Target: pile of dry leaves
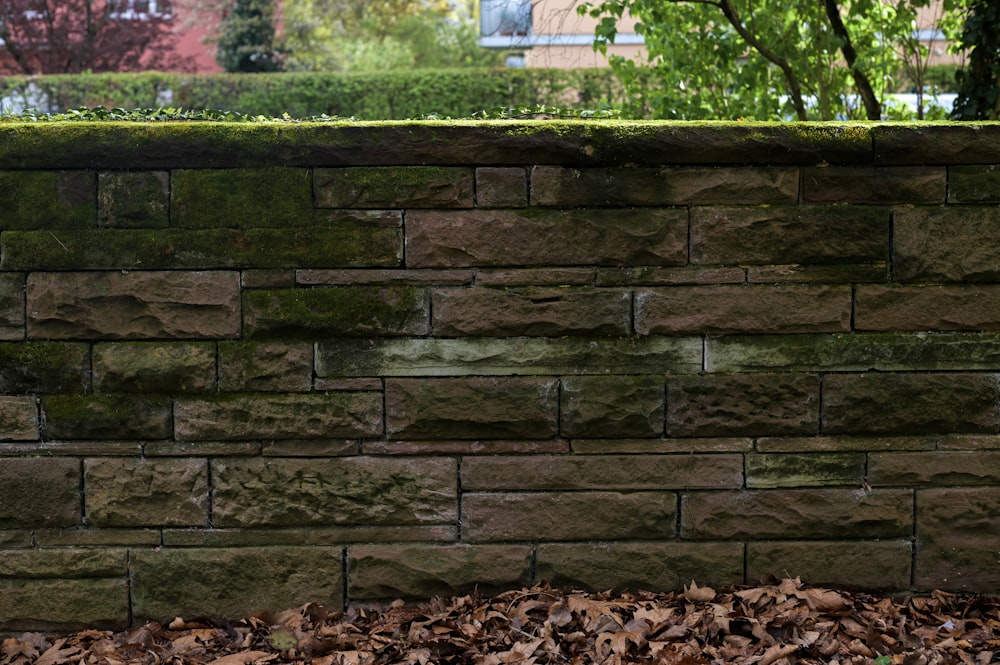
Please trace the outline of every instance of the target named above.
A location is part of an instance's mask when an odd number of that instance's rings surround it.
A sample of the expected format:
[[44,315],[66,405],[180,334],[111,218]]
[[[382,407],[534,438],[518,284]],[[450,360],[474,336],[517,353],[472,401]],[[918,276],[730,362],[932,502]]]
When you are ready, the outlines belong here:
[[310,663],[316,665],[430,664],[467,663],[479,665],[603,664],[640,663],[700,665],[732,663],[766,665],[860,663],[918,665],[1000,662],[1000,598],[942,593],[899,600],[807,587],[798,580],[786,579],[773,585],[717,591],[694,584],[678,593],[595,594],[538,587],[509,592],[487,599],[471,596],[435,600],[416,607],[398,601],[381,610],[352,609],[333,613],[316,603],[274,614],[257,614],[235,623],[175,620],[165,627],[155,623],[123,633],[87,631],[58,639],[30,633],[1,642],[0,665],[121,664],[126,663],[244,665],[255,663]]

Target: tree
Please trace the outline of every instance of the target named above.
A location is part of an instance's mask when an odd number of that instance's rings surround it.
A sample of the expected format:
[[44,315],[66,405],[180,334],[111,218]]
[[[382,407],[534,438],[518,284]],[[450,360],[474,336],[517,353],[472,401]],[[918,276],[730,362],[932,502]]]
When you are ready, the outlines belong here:
[[957,72],[958,95],[952,117],[959,120],[1000,120],[1000,0],[972,0],[969,5],[961,39],[962,47],[970,49],[968,68]]
[[219,27],[216,60],[228,72],[273,72],[282,70],[282,54],[275,46],[274,5],[273,0],[236,0],[224,12]]
[[928,5],[929,0],[608,0],[583,5],[580,11],[601,19],[597,28],[595,47],[605,52],[617,33],[617,22],[628,12],[639,21],[636,30],[643,34],[654,76],[645,76],[635,62],[616,57],[609,58],[631,95],[631,113],[646,112],[658,117],[775,119],[793,117],[799,120],[849,118],[881,119],[885,111],[883,100],[901,66],[901,54],[894,46],[900,38],[915,35],[917,8]]
[[140,2],[124,0],[2,0],[0,4],[0,69],[5,73],[35,74],[128,71],[151,69],[184,69],[190,67],[172,48],[174,38],[171,23],[170,3],[165,0]]

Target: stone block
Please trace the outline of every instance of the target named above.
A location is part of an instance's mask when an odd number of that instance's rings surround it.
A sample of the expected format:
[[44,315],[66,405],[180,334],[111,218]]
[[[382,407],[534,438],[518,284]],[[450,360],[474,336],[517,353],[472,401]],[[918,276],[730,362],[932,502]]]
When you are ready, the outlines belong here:
[[80,461],[69,458],[0,458],[0,529],[15,528],[68,527],[78,523],[81,518],[80,494],[81,482]]
[[273,439],[312,439],[378,437],[382,432],[382,398],[378,393],[335,393],[331,394],[242,394],[224,395],[207,399],[179,399],[175,405],[174,422],[177,439],[193,441],[227,441]]
[[817,376],[794,374],[745,374],[741,375],[712,375],[669,378],[667,384],[667,419],[666,432],[668,436],[770,436],[818,433],[820,408],[820,382]]
[[533,440],[449,440],[419,441],[366,441],[361,444],[362,453],[376,455],[503,455],[507,454],[524,455],[564,454],[570,453],[569,441],[556,439],[543,441]]
[[885,331],[994,331],[1000,329],[1000,285],[961,285],[896,286],[860,285],[856,288],[855,303],[855,326],[856,330]]
[[317,344],[317,373],[318,377],[359,376],[556,375],[624,373],[641,374],[696,373],[702,370],[702,341],[699,337],[577,338],[557,338],[431,339],[343,339],[322,341]]
[[[692,455],[704,453],[746,453],[754,450],[754,439],[747,437],[708,437],[702,438],[618,439],[573,439],[572,444],[572,453],[583,455],[591,454],[602,455],[628,454],[632,455],[653,454],[685,454]],[[728,464],[732,464],[742,479],[741,459],[727,459],[723,457],[715,457],[712,462],[724,462],[719,482],[727,483],[731,480],[742,487],[742,480],[725,479],[725,472]]]
[[352,546],[348,548],[348,596],[351,601],[408,598],[426,599],[434,597],[445,597],[470,593],[493,594],[506,590],[528,586],[531,582],[531,547],[524,545],[405,545],[387,544],[379,545]]
[[922,590],[939,589],[959,592],[993,594],[1000,593],[1000,564],[997,553],[997,506],[1000,501],[1000,487],[984,488],[936,488],[917,491],[917,546],[914,579],[915,586]]
[[780,539],[785,540],[808,539],[910,538],[913,530],[913,492],[906,490],[803,489],[692,493],[681,495],[681,538],[696,540]]
[[770,167],[766,169],[751,167],[665,167],[661,168],[623,167],[578,169],[555,166],[535,166],[531,172],[531,204],[541,206],[643,206],[721,204],[793,204],[797,202],[799,177],[798,168]]
[[37,441],[40,437],[39,429],[38,408],[35,396],[0,396],[0,441]]
[[661,491],[637,492],[586,491],[574,492],[462,493],[462,540],[469,542],[514,541],[646,540],[662,540],[675,538],[677,518],[677,499],[675,494]]
[[616,591],[643,590],[658,592],[677,590],[694,580],[703,585],[743,584],[743,543],[689,543],[672,541],[651,543],[543,543],[538,545],[537,552],[536,579],[550,583],[555,588],[583,589],[598,592],[612,589]]
[[928,452],[874,452],[869,454],[868,471],[868,482],[873,486],[919,486],[936,485],[940,486],[985,485],[1000,485],[1000,451],[975,451]]
[[687,264],[688,211],[682,208],[639,210],[627,209],[528,210],[412,211],[407,213],[406,240],[407,265],[411,268],[449,268],[523,266],[609,266],[630,265],[679,266]]
[[41,400],[43,434],[48,439],[84,440],[89,439],[170,439],[173,433],[172,404],[170,398],[116,394],[96,395],[42,395]]
[[535,287],[514,289],[472,288],[436,288],[432,290],[433,331],[435,335],[454,337],[459,336],[556,336],[573,335],[624,336],[630,333],[631,305],[631,294],[623,290],[612,289]]
[[214,343],[200,342],[196,343],[120,342],[95,344],[93,348],[93,382],[95,391],[126,393],[187,393],[209,391],[215,387],[216,373],[216,351]]
[[937,436],[849,436],[840,436],[782,437],[778,438],[762,437],[756,440],[756,451],[763,453],[829,453],[891,451],[912,451],[933,450],[940,445],[945,437]]
[[1000,398],[1000,386],[995,374],[952,373],[882,374],[873,373],[854,375],[827,375],[823,381],[823,432],[829,434],[904,434],[995,433],[1000,425],[1000,412],[997,405]]
[[865,167],[861,166],[804,167],[802,174],[804,203],[901,204],[944,204],[947,180],[946,167],[894,166]]
[[746,488],[779,488],[833,486],[849,486],[860,487],[865,480],[866,466],[866,457],[864,453],[854,453],[776,454],[747,454],[746,459]]
[[93,171],[81,170],[52,171],[48,170],[25,170],[21,171],[0,171],[0,226],[3,231],[15,229],[59,229],[92,227],[96,224],[97,194],[96,178]]
[[135,623],[153,620],[165,623],[177,616],[190,617],[208,616],[219,619],[237,619],[256,611],[294,608],[314,601],[333,609],[343,606],[342,551],[340,547],[243,547],[239,548],[214,548],[134,550],[132,554],[131,575],[132,609]]
[[829,541],[747,542],[747,584],[758,584],[771,578],[800,577],[805,583],[816,586],[828,586],[886,592],[907,592],[910,588],[913,548],[910,540],[889,540],[885,541]]
[[527,173],[523,168],[497,167],[483,167],[475,169],[476,193],[476,207],[523,207],[528,205]]
[[917,124],[880,124],[871,127],[871,137],[874,143],[875,164],[987,164],[995,161],[997,152],[1000,147],[1000,132],[995,127],[972,123],[956,123],[945,126],[936,123],[927,125]]
[[890,280],[890,263],[882,261],[869,264],[813,265],[796,265],[749,266],[747,270],[747,282],[752,283],[858,283],[873,282],[882,283]]
[[948,203],[1000,203],[1000,169],[995,164],[987,166],[950,166],[948,170]]
[[314,168],[313,187],[316,207],[323,208],[472,208],[474,201],[473,169],[462,167],[413,166],[388,167]]
[[149,271],[143,272],[33,273],[28,278],[28,336],[32,338],[65,339],[187,338],[236,337],[240,331],[239,273],[235,272],[202,272]]
[[71,547],[73,548],[47,549],[5,550],[3,554],[3,566],[0,570],[0,579],[10,578],[19,579],[43,579],[60,578],[65,579],[126,577],[128,568],[128,558],[126,549],[102,547],[89,548]]
[[759,334],[770,333],[848,332],[851,327],[851,286],[804,285],[774,286],[757,285],[749,286],[721,285],[717,286],[697,286],[636,290],[635,295],[635,329],[638,334],[729,333]]
[[1,273],[0,278],[0,339],[7,340],[22,340],[25,336],[25,275],[21,273]]
[[444,270],[422,269],[415,270],[401,269],[342,269],[338,270],[322,269],[303,269],[295,271],[295,284],[302,286],[357,286],[361,285],[448,286],[472,286],[476,274],[470,270]]
[[166,227],[170,225],[170,173],[166,171],[105,171],[98,174],[97,204],[98,208],[98,225],[116,228],[149,228]]
[[500,268],[475,271],[475,285],[480,286],[497,286],[501,287],[534,286],[588,286],[595,285],[595,276],[597,271],[591,268],[548,268],[504,269]]
[[544,439],[556,436],[558,429],[558,380],[526,378],[456,378],[452,379],[387,379],[385,391],[387,437],[395,439],[417,438],[438,439],[502,439],[511,438]]
[[117,528],[93,528],[81,526],[76,527],[57,529],[39,529],[34,531],[35,541],[35,546],[47,548],[58,547],[87,548],[101,548],[98,552],[109,547],[158,546],[162,542],[160,529]]
[[787,206],[743,207],[694,207],[691,214],[691,262],[697,264],[845,264],[887,261],[889,252],[889,210],[885,208],[846,206]]
[[192,228],[228,227],[232,228],[309,226],[313,218],[311,174],[309,168],[263,167],[258,168],[200,169],[176,169],[172,173],[170,211],[172,226]]
[[429,333],[430,299],[426,289],[404,286],[356,286],[301,289],[254,290],[244,293],[244,333],[252,338],[309,339],[342,336],[393,335],[423,335]]
[[46,631],[60,633],[87,629],[122,630],[128,627],[130,618],[127,582],[124,573],[117,579],[30,579],[0,580],[0,632],[9,633],[24,631]]
[[457,537],[457,526],[450,525],[409,526],[357,526],[265,528],[235,529],[163,529],[163,545],[171,547],[253,547],[338,545],[344,543],[402,543],[414,542],[429,543],[442,542],[453,543]]
[[563,436],[587,438],[610,437],[624,438],[631,437],[658,437],[664,432],[665,386],[661,376],[619,376],[605,377],[589,376],[563,378],[560,401],[560,432]]
[[84,464],[84,484],[88,523],[100,527],[206,526],[208,519],[209,488],[207,460],[194,458],[125,459],[107,458],[87,459]]
[[897,207],[893,215],[893,274],[895,279],[904,282],[996,282],[1000,277],[1000,269],[995,260],[1000,244],[994,232],[1000,222],[1000,206],[950,206],[946,207]]
[[276,391],[301,392],[310,390],[312,384],[313,362],[313,345],[308,343],[270,342],[242,342],[228,341],[219,343],[218,352],[219,356],[218,377],[220,390],[237,392],[244,391]]
[[245,289],[266,288],[293,288],[296,284],[296,270],[291,268],[285,269],[256,269],[252,268],[241,271],[241,287]]
[[213,490],[213,526],[224,527],[358,526],[365,525],[392,526],[442,524],[454,523],[458,515],[457,464],[454,459],[438,458],[345,457],[332,459],[258,458],[213,460],[211,467]]
[[623,491],[679,489],[737,489],[743,484],[743,457],[737,454],[648,454],[624,455],[604,454],[592,455],[575,454],[571,455],[493,456],[463,458],[461,473],[462,488],[467,491],[575,490],[619,490]]
[[667,286],[713,284],[742,284],[746,282],[747,270],[741,267],[711,267],[689,266],[670,268],[652,266],[638,267],[602,268],[597,271],[596,285],[601,287],[612,286]]

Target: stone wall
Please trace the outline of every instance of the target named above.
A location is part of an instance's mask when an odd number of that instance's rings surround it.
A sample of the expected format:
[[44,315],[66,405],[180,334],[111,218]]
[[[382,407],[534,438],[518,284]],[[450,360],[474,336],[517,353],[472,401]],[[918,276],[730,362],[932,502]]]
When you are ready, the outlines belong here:
[[318,601],[328,605],[501,589],[546,580],[559,586],[673,588],[683,583],[753,583],[770,575],[801,575],[807,582],[890,590],[1000,591],[1000,126],[674,124],[94,125],[0,125],[0,587],[0,630],[124,625],[179,615],[231,616]]

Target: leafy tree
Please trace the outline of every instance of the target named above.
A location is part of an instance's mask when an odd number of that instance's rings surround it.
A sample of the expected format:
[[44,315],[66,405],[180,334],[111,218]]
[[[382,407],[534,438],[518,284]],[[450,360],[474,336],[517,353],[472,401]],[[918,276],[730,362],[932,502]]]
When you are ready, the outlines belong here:
[[282,70],[282,54],[275,47],[274,7],[273,0],[236,0],[225,11],[220,22],[216,58],[220,65],[228,72],[273,72]]
[[954,119],[965,120],[1000,120],[1000,0],[970,0],[960,44],[970,50],[968,68],[958,72],[957,79],[959,90],[953,114]]

